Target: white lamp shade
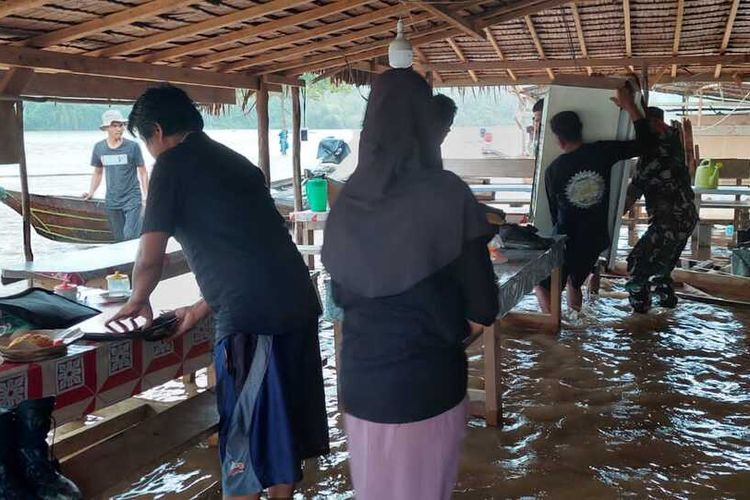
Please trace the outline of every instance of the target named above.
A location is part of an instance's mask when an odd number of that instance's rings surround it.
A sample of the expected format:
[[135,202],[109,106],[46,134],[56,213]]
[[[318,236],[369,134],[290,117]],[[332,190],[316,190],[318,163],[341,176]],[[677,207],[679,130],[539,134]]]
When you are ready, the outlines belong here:
[[399,20],[397,26],[397,36],[389,45],[389,65],[393,68],[408,68],[412,66],[413,58],[413,52],[411,44],[403,35],[403,24],[401,20]]

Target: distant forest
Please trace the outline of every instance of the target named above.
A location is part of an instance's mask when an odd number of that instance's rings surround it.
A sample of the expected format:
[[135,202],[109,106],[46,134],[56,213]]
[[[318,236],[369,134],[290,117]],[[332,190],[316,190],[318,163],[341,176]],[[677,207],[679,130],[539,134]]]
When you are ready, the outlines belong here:
[[[344,85],[334,86],[328,81],[323,81],[308,85],[304,101],[305,127],[316,129],[356,129],[361,127],[369,88]],[[25,126],[27,130],[91,130],[97,128],[102,113],[108,108],[118,109],[127,117],[131,107],[126,105],[86,104],[46,102],[28,102],[25,107]],[[498,90],[459,89],[444,91],[460,106],[455,126],[491,126],[512,124],[518,104],[517,98]],[[250,129],[258,127],[252,97],[243,109],[240,105],[227,106],[222,114],[215,116],[203,114],[208,129]],[[288,96],[272,94],[269,105],[271,128],[291,127],[291,102]]]

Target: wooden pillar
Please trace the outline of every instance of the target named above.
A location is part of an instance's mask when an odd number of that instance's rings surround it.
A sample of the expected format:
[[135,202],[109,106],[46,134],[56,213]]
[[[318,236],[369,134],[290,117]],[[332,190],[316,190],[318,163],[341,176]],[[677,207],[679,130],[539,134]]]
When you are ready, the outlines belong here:
[[256,111],[258,119],[258,135],[259,157],[259,167],[265,176],[267,185],[270,186],[271,179],[270,168],[269,120],[269,96],[268,89],[265,82],[261,81],[258,91],[256,93]]
[[293,171],[294,205],[295,211],[301,211],[303,206],[302,193],[301,152],[301,118],[300,89],[297,87],[292,87],[291,91],[292,101],[292,129]]
[[24,139],[24,109],[22,100],[18,100],[15,104],[18,136],[19,166],[21,183],[22,199],[23,235],[23,241],[25,258],[28,262],[33,261],[33,254],[31,246],[31,228],[30,219],[31,221],[30,201]]

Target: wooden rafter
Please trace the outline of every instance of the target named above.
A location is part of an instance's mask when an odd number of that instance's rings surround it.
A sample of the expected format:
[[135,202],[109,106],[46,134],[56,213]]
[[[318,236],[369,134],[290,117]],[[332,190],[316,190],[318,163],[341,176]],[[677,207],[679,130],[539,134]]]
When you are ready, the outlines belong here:
[[50,0],[5,0],[0,6],[0,18],[6,17],[17,13],[34,9],[52,1]]
[[154,35],[149,36],[103,49],[88,52],[89,56],[108,57],[130,53],[158,45],[170,41],[195,35],[204,32],[260,17],[308,3],[311,0],[272,0],[272,1],[260,4],[225,15],[211,18],[205,21],[195,23]]
[[[682,28],[683,24],[684,10],[684,0],[678,0],[675,30],[674,34],[673,47],[672,54],[676,56],[678,54],[679,50]],[[672,65],[671,74],[673,78],[677,76],[677,65]]]
[[[584,58],[589,58],[587,46],[585,40],[584,32],[582,23],[576,2],[571,2],[570,5],[579,42],[581,52]],[[593,71],[591,67],[587,67],[587,72],[590,76]]]
[[475,62],[463,63],[433,63],[428,67],[433,70],[448,71],[467,71],[471,69],[478,71],[496,71],[508,69],[526,71],[540,70],[550,68],[568,69],[582,65],[594,68],[605,67],[641,66],[646,65],[652,68],[671,64],[684,65],[711,66],[720,62],[733,65],[743,65],[750,64],[750,54],[739,54],[720,56],[716,55],[708,56],[695,55],[667,56],[644,56],[628,58],[591,58],[574,60],[570,59],[516,60]]
[[475,22],[470,20],[459,13],[461,9],[455,10],[449,10],[440,5],[434,4],[427,0],[414,0],[410,3],[415,3],[439,19],[452,25],[470,37],[475,38],[482,39],[483,37],[480,29]]
[[[524,19],[539,56],[543,61],[546,57],[540,40],[533,24],[532,18],[528,15],[523,17]],[[554,80],[555,76],[553,71],[548,67],[546,70],[548,75],[551,80]]]
[[[482,16],[483,20],[477,24],[482,28],[503,23],[509,21],[536,14],[541,11],[550,10],[570,2],[570,0],[526,0],[528,1],[517,2],[509,7],[501,7],[495,12]],[[595,0],[577,0],[578,3],[591,2]]]
[[[286,60],[308,53],[311,49],[316,50],[322,49],[390,32],[395,28],[395,23],[386,22],[375,26],[336,37],[332,37],[318,42],[313,42],[313,45],[308,44],[284,50],[268,52],[255,58],[242,60],[222,67],[221,71],[235,71],[276,61]],[[428,20],[432,17],[428,14],[413,15],[404,19],[404,25],[417,24]],[[378,18],[389,17],[385,15],[386,8],[377,12]],[[395,7],[402,8],[401,4],[393,7],[393,15],[398,15],[398,11]],[[303,33],[306,35],[305,39],[313,38],[318,35],[312,35],[308,32]],[[372,13],[367,16],[376,15]],[[284,39],[285,44],[288,39]],[[276,42],[275,46],[280,45]],[[353,19],[357,19],[362,16]]]
[[[739,9],[740,0],[733,0],[723,37],[720,49],[720,54],[724,54],[729,44],[731,38],[735,20]],[[717,78],[721,75],[722,65],[718,63],[714,73],[714,77]]]
[[[466,62],[466,58],[463,52],[453,38],[447,38],[446,41],[461,62]],[[475,71],[470,69],[468,72],[470,77],[473,81],[478,82],[479,80]]]
[[176,83],[200,85],[225,88],[258,89],[258,78],[239,74],[219,74],[214,72],[117,60],[111,60],[31,48],[0,46],[0,65],[13,67],[67,72],[82,75],[107,76],[156,82],[170,81]]
[[627,57],[632,57],[632,48],[631,25],[631,19],[630,0],[623,0],[624,26],[625,37],[626,53]]
[[[504,55],[501,49],[497,40],[492,32],[490,28],[485,28],[484,31],[487,39],[493,48],[500,61],[504,61],[505,59]],[[515,81],[517,78],[512,70],[506,70],[510,78]]]
[[0,94],[4,95],[15,96],[21,95],[23,91],[34,75],[34,71],[26,68],[16,68],[14,67],[4,73],[2,78],[0,80]]
[[[366,4],[372,0],[339,0],[325,6],[312,9],[302,13],[250,27],[239,29],[223,35],[208,37],[203,40],[156,52],[142,58],[146,62],[152,62],[177,58],[197,52],[252,38],[296,25],[307,23]],[[292,44],[329,33],[328,26],[333,32],[340,28],[327,25],[309,30],[303,30],[298,33],[284,36],[282,39],[274,38],[265,42],[260,42],[236,49],[232,49],[193,59],[188,64],[193,66],[208,65],[239,56],[247,56],[259,53],[288,44]],[[358,24],[345,25],[354,19],[338,23],[341,30]],[[398,12],[406,11],[405,6],[398,6],[394,10]],[[370,15],[365,22],[369,22],[373,19]]]
[[22,45],[36,47],[48,47],[80,38],[115,27],[133,23],[142,19],[155,16],[169,11],[173,11],[194,2],[194,0],[153,0],[144,4],[129,8],[62,29],[34,37],[24,42]]
[[[429,65],[429,59],[424,52],[418,47],[413,47],[413,51],[416,56],[417,60],[420,65],[424,67],[424,66]],[[443,81],[442,75],[437,71],[433,71],[432,74],[435,82],[442,83]]]

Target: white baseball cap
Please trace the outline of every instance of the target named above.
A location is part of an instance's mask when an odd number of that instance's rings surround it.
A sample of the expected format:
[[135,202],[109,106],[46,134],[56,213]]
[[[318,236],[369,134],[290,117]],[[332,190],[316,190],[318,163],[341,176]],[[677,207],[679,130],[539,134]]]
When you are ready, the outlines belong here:
[[125,124],[128,122],[118,110],[108,110],[103,113],[102,118],[102,123],[100,126],[101,129],[105,129],[109,127],[113,122],[117,122]]

